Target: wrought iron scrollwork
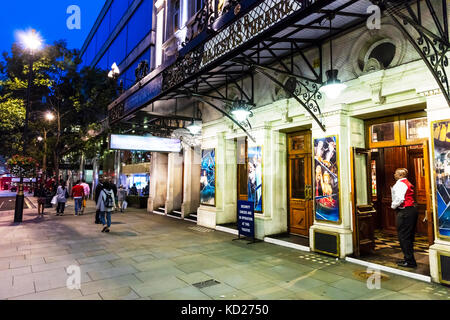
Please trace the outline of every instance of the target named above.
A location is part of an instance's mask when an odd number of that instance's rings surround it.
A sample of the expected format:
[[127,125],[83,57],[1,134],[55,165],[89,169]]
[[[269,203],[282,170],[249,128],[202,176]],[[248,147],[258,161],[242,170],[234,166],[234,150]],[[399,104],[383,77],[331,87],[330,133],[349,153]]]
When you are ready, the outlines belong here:
[[108,113],[109,123],[113,123],[113,122],[118,120],[122,118],[124,114],[124,103],[120,103],[109,110]]
[[419,38],[416,39],[417,44],[421,49],[423,53],[428,59],[434,71],[439,79],[445,87],[447,92],[450,93],[450,89],[447,75],[445,70],[449,65],[449,61],[446,55],[449,52],[450,48],[446,46],[434,39],[431,39],[422,33]]
[[287,81],[284,88],[289,93],[296,96],[300,98],[304,103],[312,112],[317,114],[321,114],[320,107],[318,101],[322,99],[322,95],[320,91],[319,92],[319,87],[316,83],[305,80],[301,81],[291,76]]
[[137,82],[143,79],[149,72],[149,65],[147,61],[145,60],[140,61],[140,62],[135,70],[135,76],[136,82]]
[[167,90],[183,81],[198,72],[200,68],[200,64],[203,56],[203,50],[195,50],[190,52],[186,55],[178,59],[174,64],[167,68],[163,72],[163,83],[162,87],[163,91]]
[[[423,26],[421,22],[422,18],[415,13],[407,2],[403,3],[399,3],[392,1],[374,1],[374,3],[384,6],[392,19],[402,31],[410,43],[414,47],[433,75],[450,106],[450,87],[446,70],[449,65],[449,60],[447,56],[450,50],[450,45],[448,39],[448,34],[449,30],[444,30],[440,24],[440,20],[437,16],[436,10],[432,9],[433,3],[431,2],[426,3],[431,7],[430,14],[433,19],[437,32]],[[415,35],[405,26],[409,25],[417,34]],[[448,18],[444,10],[445,15],[441,18],[445,20],[444,27]]]
[[192,24],[188,26],[187,34],[185,42],[182,43],[182,46],[184,46],[193,39],[199,34],[206,29],[210,29],[211,26],[215,20],[214,7],[213,8],[214,2],[211,0],[206,0],[204,5],[202,9],[196,14],[194,20]]
[[240,0],[228,0],[224,5],[222,9],[222,15],[227,13],[228,12],[240,3]]

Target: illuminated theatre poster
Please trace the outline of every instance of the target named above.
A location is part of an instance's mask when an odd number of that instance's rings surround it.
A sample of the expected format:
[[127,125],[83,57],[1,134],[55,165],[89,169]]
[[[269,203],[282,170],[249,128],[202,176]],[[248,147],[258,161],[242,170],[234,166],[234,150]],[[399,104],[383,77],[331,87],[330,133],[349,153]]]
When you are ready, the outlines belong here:
[[450,202],[450,120],[435,121],[432,126],[433,134],[433,150],[434,167],[436,183],[436,199],[437,211],[438,231],[440,236],[450,237],[450,208],[449,210]]
[[332,222],[336,223],[340,221],[339,202],[339,181],[337,147],[337,136],[326,137],[318,139],[314,139],[314,181],[315,219],[326,222]]
[[261,213],[262,211],[262,146],[257,146],[255,147],[249,147],[248,150],[248,201],[253,202],[254,206],[254,211]]
[[215,149],[207,149],[202,151],[201,169],[200,188],[200,204],[206,205],[215,206]]

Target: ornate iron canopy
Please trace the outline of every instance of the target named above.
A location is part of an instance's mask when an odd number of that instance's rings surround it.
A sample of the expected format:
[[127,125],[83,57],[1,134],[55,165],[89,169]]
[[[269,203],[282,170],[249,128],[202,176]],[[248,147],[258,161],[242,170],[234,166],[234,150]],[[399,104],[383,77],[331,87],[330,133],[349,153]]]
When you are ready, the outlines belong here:
[[[447,101],[450,107],[450,91],[449,82],[446,69],[449,65],[449,61],[447,55],[450,50],[448,17],[447,4],[447,0],[425,0],[403,1],[382,0],[380,1],[372,1],[377,5],[381,6],[403,32],[406,38],[416,50],[434,77]],[[432,16],[432,24],[425,25],[423,17],[426,15]]]

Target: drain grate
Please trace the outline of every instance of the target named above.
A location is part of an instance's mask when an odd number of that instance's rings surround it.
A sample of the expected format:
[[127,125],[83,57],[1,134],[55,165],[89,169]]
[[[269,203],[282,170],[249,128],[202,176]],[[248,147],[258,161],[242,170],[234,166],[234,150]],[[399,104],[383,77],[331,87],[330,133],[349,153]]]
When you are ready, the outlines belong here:
[[203,227],[198,226],[194,227],[189,227],[188,229],[195,231],[205,233],[212,232],[216,231],[213,229],[205,228]]
[[221,283],[213,279],[209,279],[211,280],[205,280],[207,281],[200,282],[193,284],[193,286],[199,289],[210,287]]

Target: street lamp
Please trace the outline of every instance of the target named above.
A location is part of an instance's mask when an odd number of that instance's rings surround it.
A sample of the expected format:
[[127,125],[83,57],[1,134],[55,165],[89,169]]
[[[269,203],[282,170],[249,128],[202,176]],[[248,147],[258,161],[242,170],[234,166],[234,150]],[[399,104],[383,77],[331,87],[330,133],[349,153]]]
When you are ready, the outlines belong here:
[[192,135],[197,135],[201,130],[202,129],[201,122],[200,122],[193,120],[191,124],[185,128],[188,129]]
[[237,100],[233,102],[231,109],[231,113],[237,121],[241,123],[247,121],[249,117],[253,116],[253,114],[250,110],[252,106],[253,105],[250,105],[244,101],[240,100]]
[[112,79],[116,79],[120,74],[120,70],[116,63],[113,63],[113,64],[109,73],[108,72],[108,77]]
[[46,120],[51,121],[53,121],[55,118],[56,117],[52,114],[54,113],[49,112],[48,111],[45,115]]
[[[40,35],[34,29],[30,29],[32,30],[18,32],[18,39],[24,50],[29,51],[30,57],[28,75],[28,83],[26,97],[26,112],[24,125],[23,138],[23,152],[24,156],[27,152],[28,136],[28,125],[29,115],[31,108],[31,90],[33,79],[33,73],[34,53],[42,47],[43,41]],[[22,222],[24,201],[23,175],[21,175],[18,190],[16,197],[15,208],[14,222]]]

